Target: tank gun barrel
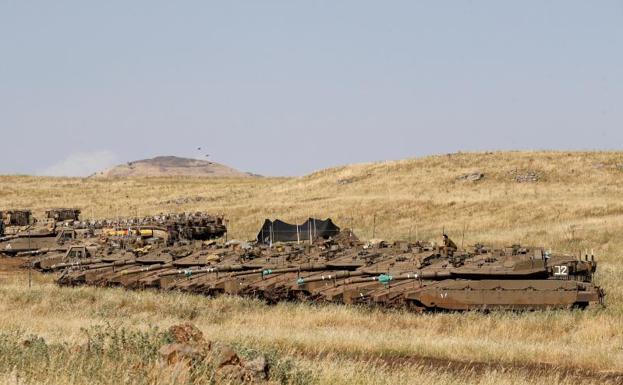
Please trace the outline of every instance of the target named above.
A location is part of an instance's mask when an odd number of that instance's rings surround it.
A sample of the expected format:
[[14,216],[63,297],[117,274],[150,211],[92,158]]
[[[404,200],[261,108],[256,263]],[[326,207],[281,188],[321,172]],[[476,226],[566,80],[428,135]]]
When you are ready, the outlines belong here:
[[[362,272],[355,272],[350,276],[360,276],[361,278],[350,279],[345,282],[348,284],[354,284],[378,281],[379,283],[386,284],[393,281],[401,281],[415,279],[424,279],[428,280],[445,279],[451,276],[450,271],[434,272],[420,272],[403,274],[395,276],[387,273],[369,272],[360,271]],[[323,279],[306,279],[302,278],[296,281],[298,284],[302,284],[317,281]],[[337,274],[332,278],[330,276],[324,278],[326,279],[334,279],[343,278],[345,277],[338,277]]]
[[156,264],[148,265],[144,267],[133,269],[124,270],[119,273],[121,275],[126,275],[145,272],[154,271],[172,267],[172,263],[167,263],[165,264]]
[[133,260],[123,260],[107,263],[97,263],[85,265],[82,267],[86,270],[91,270],[103,268],[122,266],[136,263],[136,260],[132,259]]
[[189,276],[197,274],[217,273],[220,272],[234,272],[248,270],[249,268],[244,265],[225,265],[227,266],[207,267],[195,269],[180,269],[173,271],[160,273],[160,277],[172,276],[177,275],[182,275]]
[[32,256],[44,254],[51,252],[63,252],[67,250],[66,248],[51,248],[53,249],[47,248],[35,250],[19,252],[15,255],[18,257],[23,256]]
[[10,235],[8,236],[0,237],[0,242],[2,242],[18,238],[18,236],[16,235]]
[[371,275],[372,273],[361,271],[355,271],[353,272],[349,271],[344,272],[340,272],[332,274],[322,275],[318,277],[303,278],[299,278],[297,281],[298,284],[303,284],[323,281],[326,280],[331,280],[340,279],[365,275]]
[[56,264],[50,266],[51,269],[57,269],[69,267],[74,267],[87,265],[104,262],[103,261],[102,259],[92,259],[88,260],[80,260],[73,262],[60,263]]
[[318,265],[310,264],[303,264],[296,267],[292,267],[276,269],[267,268],[262,270],[261,272],[263,276],[266,276],[274,274],[279,274],[297,272],[307,272],[320,271],[329,269],[328,265],[324,264],[316,264]]

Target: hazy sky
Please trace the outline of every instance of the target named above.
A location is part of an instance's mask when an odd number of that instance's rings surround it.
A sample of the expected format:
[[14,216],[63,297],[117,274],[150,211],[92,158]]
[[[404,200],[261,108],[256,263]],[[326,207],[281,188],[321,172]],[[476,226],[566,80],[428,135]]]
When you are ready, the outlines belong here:
[[614,1],[310,1],[86,1],[0,0],[0,173],[87,174],[110,164],[159,155],[205,157],[240,169],[267,175],[301,175],[321,168],[348,163],[412,157],[447,152],[510,149],[623,149],[623,1]]

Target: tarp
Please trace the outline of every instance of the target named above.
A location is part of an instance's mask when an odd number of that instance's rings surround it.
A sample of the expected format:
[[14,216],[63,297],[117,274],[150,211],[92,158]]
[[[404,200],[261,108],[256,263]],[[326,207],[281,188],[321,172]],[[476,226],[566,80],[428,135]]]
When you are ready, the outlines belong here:
[[336,235],[340,232],[340,228],[334,224],[330,218],[323,220],[310,218],[302,224],[298,225],[294,224],[290,224],[277,219],[273,221],[266,219],[257,236],[258,243],[269,244],[277,242],[291,242],[302,241],[319,238],[327,239]]

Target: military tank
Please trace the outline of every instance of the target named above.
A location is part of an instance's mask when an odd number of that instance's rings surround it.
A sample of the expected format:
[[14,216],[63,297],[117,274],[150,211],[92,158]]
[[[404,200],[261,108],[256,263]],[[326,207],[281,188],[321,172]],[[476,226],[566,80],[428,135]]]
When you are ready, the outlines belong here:
[[75,208],[55,208],[53,209],[49,209],[45,211],[46,218],[57,222],[68,221],[78,221],[82,210]]
[[0,218],[4,224],[8,227],[28,226],[33,224],[37,221],[32,215],[32,211],[27,209],[10,209],[6,210],[0,211]]
[[22,254],[32,255],[49,251],[66,250],[64,244],[93,233],[86,229],[77,229],[73,223],[78,220],[79,209],[55,209],[47,210],[45,218],[41,221],[34,217],[31,210],[21,209],[12,209],[1,212],[3,226],[5,227],[5,234],[0,237],[0,253],[11,256]]
[[604,291],[592,282],[597,265],[593,257],[582,257],[551,253],[540,247],[513,246],[499,249],[476,245],[467,250],[460,250],[446,236],[441,247],[424,242],[364,243],[353,237],[338,236],[327,240],[321,239],[311,243],[274,244],[270,245],[237,243],[221,244],[201,242],[179,247],[164,246],[140,253],[129,251],[96,256],[55,266],[50,270],[63,271],[57,282],[62,285],[85,285],[120,286],[133,289],[155,288],[211,295],[230,294],[261,298],[270,303],[285,301],[328,302],[347,304],[362,304],[393,308],[404,308],[415,311],[436,310],[454,311],[500,309],[523,310],[569,308],[584,308],[590,305],[603,303]]

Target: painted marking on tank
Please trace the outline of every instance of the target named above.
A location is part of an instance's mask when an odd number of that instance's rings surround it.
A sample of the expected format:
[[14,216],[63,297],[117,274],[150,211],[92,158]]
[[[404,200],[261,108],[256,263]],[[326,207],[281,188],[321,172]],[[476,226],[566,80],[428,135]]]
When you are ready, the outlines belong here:
[[564,265],[558,265],[554,266],[554,275],[557,276],[567,276],[568,274],[568,266]]

